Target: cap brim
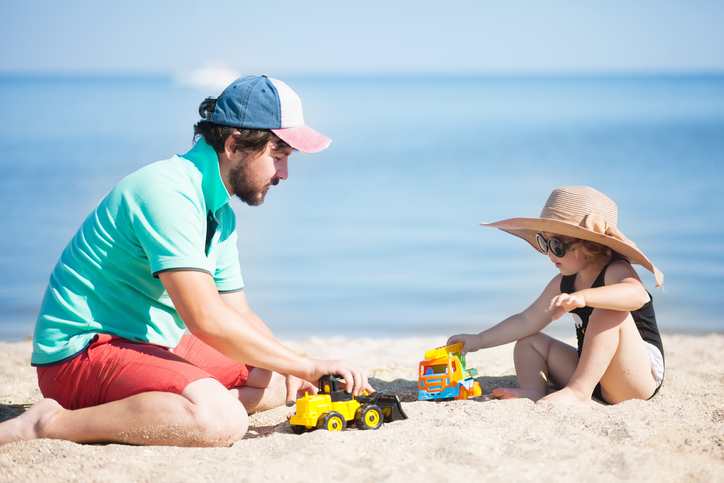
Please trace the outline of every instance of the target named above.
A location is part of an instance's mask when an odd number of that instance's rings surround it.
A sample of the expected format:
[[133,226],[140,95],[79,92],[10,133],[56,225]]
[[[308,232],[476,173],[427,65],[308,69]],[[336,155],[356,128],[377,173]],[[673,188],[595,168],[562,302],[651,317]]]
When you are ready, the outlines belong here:
[[319,152],[327,148],[332,140],[305,125],[291,128],[272,129],[271,131],[293,148],[304,153],[314,153]]

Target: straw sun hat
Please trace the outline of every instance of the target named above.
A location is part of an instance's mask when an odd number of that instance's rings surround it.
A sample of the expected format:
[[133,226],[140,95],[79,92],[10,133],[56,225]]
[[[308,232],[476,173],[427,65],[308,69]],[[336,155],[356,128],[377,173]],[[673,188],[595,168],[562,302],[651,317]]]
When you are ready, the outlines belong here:
[[539,218],[513,218],[491,223],[479,223],[483,226],[497,228],[524,239],[539,251],[535,235],[543,231],[595,242],[606,246],[627,258],[630,262],[640,264],[655,275],[656,287],[663,284],[663,275],[636,246],[633,242],[627,239],[617,228],[617,206],[613,201],[593,188],[582,186],[557,188],[550,195]]

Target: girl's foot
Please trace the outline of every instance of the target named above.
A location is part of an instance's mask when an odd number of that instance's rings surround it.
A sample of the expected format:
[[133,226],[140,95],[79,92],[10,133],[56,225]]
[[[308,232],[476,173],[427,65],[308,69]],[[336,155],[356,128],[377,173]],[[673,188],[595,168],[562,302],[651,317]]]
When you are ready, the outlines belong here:
[[13,442],[22,441],[40,438],[42,427],[54,416],[63,409],[55,400],[49,399],[42,399],[34,404],[26,411],[17,417],[0,423],[0,446]]
[[542,396],[539,392],[532,389],[512,388],[495,388],[491,396],[495,399],[503,399],[526,398],[531,400],[536,401],[542,397]]
[[576,393],[568,388],[564,388],[556,392],[550,394],[539,400],[537,404],[545,404],[549,403],[574,405],[586,407],[592,407],[593,403],[590,396],[583,396]]

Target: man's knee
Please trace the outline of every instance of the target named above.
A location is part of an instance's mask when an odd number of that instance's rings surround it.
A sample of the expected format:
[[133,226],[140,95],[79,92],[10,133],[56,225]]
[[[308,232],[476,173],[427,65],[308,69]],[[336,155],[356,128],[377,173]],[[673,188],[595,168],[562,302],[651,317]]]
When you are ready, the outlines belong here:
[[244,407],[237,399],[230,396],[227,404],[215,404],[202,408],[202,414],[200,418],[209,442],[214,446],[228,446],[242,439],[247,432],[249,423],[247,413]]
[[243,405],[229,391],[216,381],[211,379],[205,379],[189,384],[182,394],[192,403],[191,411],[201,437],[200,445],[209,446],[228,446],[243,438],[248,428],[248,415]]

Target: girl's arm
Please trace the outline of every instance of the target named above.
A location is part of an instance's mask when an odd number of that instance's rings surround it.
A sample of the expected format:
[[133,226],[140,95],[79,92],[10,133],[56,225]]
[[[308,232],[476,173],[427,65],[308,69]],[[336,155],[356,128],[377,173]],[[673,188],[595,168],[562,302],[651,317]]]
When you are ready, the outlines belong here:
[[601,287],[585,289],[569,294],[560,294],[552,298],[545,311],[552,312],[552,320],[556,320],[566,313],[577,308],[586,306],[597,308],[628,312],[640,309],[643,305],[649,301],[649,296],[633,267],[625,259],[611,264],[606,272],[604,281],[605,285]]
[[459,334],[452,336],[448,339],[447,344],[453,344],[463,342],[462,354],[476,351],[480,349],[494,347],[518,340],[538,332],[548,325],[553,319],[544,311],[552,298],[560,294],[561,275],[558,275],[550,282],[535,302],[522,312],[509,317],[492,327],[478,334]]

